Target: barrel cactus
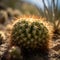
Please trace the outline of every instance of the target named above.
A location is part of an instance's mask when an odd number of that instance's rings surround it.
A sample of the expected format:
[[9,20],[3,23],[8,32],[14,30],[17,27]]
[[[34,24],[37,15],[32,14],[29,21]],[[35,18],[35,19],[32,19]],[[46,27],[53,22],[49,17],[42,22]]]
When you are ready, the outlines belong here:
[[0,10],[6,10],[6,8],[5,4],[0,3]]
[[37,48],[42,48],[40,49],[44,48],[48,48],[49,44],[49,43],[51,40],[51,38],[53,34],[52,35],[53,29],[53,28],[51,24],[48,24],[50,23],[45,20],[43,19],[45,18],[41,18],[29,17],[22,17],[18,19],[17,20],[17,21],[13,23],[13,25],[11,35],[11,44],[14,45],[21,47],[30,48],[34,49]]

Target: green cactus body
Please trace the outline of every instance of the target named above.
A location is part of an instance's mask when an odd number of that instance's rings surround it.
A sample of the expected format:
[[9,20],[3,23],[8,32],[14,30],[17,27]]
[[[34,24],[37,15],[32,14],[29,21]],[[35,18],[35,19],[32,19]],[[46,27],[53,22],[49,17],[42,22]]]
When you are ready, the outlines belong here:
[[8,53],[9,55],[8,59],[10,59],[13,60],[11,59],[16,60],[22,60],[23,58],[23,57],[21,53],[21,51],[19,47],[14,46],[12,47],[11,48]]
[[12,32],[11,35],[11,43],[14,45],[16,45],[20,47],[33,48],[33,49],[36,48],[42,48],[40,47],[45,48],[46,48],[49,42],[48,43],[49,39],[48,41],[50,34],[49,36],[49,31],[47,27],[41,22],[40,21],[39,19],[27,18],[29,19],[23,18],[25,19],[21,18],[23,19],[18,20],[18,22],[16,22],[13,26]]

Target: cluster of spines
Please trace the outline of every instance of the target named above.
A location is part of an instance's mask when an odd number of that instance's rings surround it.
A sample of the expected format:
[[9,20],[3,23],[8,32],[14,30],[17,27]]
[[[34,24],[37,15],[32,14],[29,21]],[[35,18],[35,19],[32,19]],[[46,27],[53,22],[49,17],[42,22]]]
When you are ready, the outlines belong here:
[[13,46],[9,49],[8,54],[8,58],[7,59],[13,60],[11,59],[16,60],[14,59],[18,60],[22,60],[23,58],[21,51],[21,49],[20,48],[16,46]]
[[[23,46],[27,48],[32,47],[32,48],[38,48],[42,46],[46,45],[45,48],[49,42],[49,40],[50,38],[49,38],[50,37],[50,34],[52,32],[52,30],[51,31],[49,31],[49,27],[48,26],[45,26],[45,24],[48,25],[48,23],[46,21],[44,22],[44,20],[43,21],[38,18],[38,19],[34,19],[34,18],[21,18],[14,23],[13,25],[13,29],[12,29],[11,40],[13,45]],[[45,24],[44,24],[45,23]],[[50,25],[49,26],[50,26]]]

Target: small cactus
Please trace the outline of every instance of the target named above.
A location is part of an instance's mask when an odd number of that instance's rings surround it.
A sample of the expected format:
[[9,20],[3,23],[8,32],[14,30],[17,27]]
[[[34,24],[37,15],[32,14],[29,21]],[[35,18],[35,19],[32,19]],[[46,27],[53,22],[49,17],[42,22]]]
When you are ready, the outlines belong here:
[[6,10],[6,6],[4,4],[0,3],[0,10]]
[[31,49],[38,48],[47,48],[49,44],[50,38],[51,40],[52,32],[53,30],[51,24],[50,26],[49,22],[42,20],[44,19],[36,18],[36,19],[32,17],[33,18],[25,18],[23,17],[19,19],[18,18],[17,23],[16,21],[13,25],[11,36],[11,44],[16,45],[20,47],[33,48]]
[[8,52],[9,55],[8,59],[15,60],[22,60],[23,58],[21,54],[21,51],[19,47],[14,46],[12,47],[11,48]]

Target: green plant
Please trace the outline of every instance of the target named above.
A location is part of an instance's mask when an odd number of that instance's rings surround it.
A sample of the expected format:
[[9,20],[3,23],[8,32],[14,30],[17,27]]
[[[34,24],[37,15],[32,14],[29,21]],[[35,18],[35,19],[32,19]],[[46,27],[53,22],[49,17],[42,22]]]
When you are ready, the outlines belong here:
[[16,46],[12,46],[9,51],[8,54],[9,54],[9,58],[7,59],[16,60],[22,60],[23,58],[21,54],[21,52],[20,48]]
[[34,49],[35,48],[47,48],[49,44],[50,39],[52,35],[53,28],[52,28],[51,24],[48,23],[50,22],[44,21],[45,20],[38,18],[40,19],[36,18],[25,18],[27,17],[23,18],[25,17],[18,19],[13,25],[11,36],[11,43],[12,45],[16,45],[20,47],[30,48]]

